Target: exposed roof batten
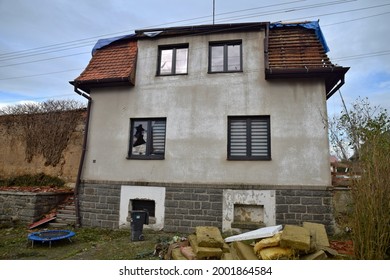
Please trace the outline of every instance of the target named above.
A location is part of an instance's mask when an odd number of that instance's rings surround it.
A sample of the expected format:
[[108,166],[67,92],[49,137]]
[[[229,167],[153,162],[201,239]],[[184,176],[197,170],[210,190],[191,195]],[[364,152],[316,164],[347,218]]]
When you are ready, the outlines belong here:
[[327,55],[328,48],[320,28],[318,22],[304,22],[302,23],[282,23],[270,24],[266,31],[265,46],[265,73],[266,79],[295,78],[324,78],[325,82],[327,99],[344,84],[344,77],[349,68],[335,65],[330,60]]

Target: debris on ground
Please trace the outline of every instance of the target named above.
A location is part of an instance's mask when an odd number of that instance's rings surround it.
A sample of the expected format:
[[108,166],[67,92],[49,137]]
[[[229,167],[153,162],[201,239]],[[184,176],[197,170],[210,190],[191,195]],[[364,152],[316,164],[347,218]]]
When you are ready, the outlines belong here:
[[[265,228],[261,231],[257,230],[245,234],[243,239],[241,235],[235,241],[226,242],[232,239],[227,238],[223,239],[218,227],[200,226],[196,228],[194,233],[185,238],[181,238],[175,242],[170,242],[169,246],[165,253],[164,259],[183,260],[295,260],[299,259],[304,260],[321,260],[338,256],[339,252],[331,247],[324,225],[316,223],[303,222],[302,226],[292,225]],[[259,232],[272,232],[272,234],[266,234],[268,237],[248,239],[247,236],[258,236]]]

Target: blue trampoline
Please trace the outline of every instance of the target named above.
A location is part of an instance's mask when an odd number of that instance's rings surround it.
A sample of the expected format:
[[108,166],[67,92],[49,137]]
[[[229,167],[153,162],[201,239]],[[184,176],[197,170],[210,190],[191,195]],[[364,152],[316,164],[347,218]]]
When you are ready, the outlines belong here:
[[28,234],[28,239],[32,241],[32,248],[34,244],[34,241],[38,241],[42,243],[48,242],[50,247],[51,247],[51,243],[52,241],[56,241],[64,239],[68,239],[71,243],[71,237],[75,236],[75,232],[74,232],[70,230],[47,230],[43,231],[35,232]]

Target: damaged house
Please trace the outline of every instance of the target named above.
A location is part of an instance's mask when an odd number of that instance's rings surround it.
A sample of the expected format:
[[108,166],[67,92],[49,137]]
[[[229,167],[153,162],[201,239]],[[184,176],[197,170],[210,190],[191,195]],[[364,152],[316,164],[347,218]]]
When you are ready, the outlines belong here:
[[77,215],[82,226],[116,228],[130,226],[130,211],[145,209],[149,211],[149,228],[177,232],[192,232],[196,226],[216,226],[225,232],[281,224],[300,224],[304,221],[322,223],[330,232],[333,226],[331,182],[328,136],[323,120],[327,113],[327,99],[344,84],[344,77],[349,68],[333,65],[325,53],[329,50],[317,22],[284,23],[253,22],[243,23],[174,27],[143,30],[137,30],[131,35],[98,41],[93,50],[92,58],[84,71],[71,82],[76,92],[89,100],[89,118],[85,149],[76,189]]

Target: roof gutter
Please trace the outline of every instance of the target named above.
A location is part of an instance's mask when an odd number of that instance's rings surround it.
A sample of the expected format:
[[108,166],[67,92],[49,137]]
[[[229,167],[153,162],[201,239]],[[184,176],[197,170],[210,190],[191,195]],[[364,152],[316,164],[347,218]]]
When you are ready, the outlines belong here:
[[75,209],[76,215],[76,226],[80,227],[81,225],[80,209],[79,192],[83,167],[85,156],[87,143],[89,124],[90,115],[92,102],[92,99],[89,94],[86,93],[80,90],[75,83],[74,87],[74,91],[81,96],[87,99],[88,100],[87,111],[87,115],[84,133],[84,137],[83,141],[82,152],[80,161],[79,166],[76,182],[74,190]]

